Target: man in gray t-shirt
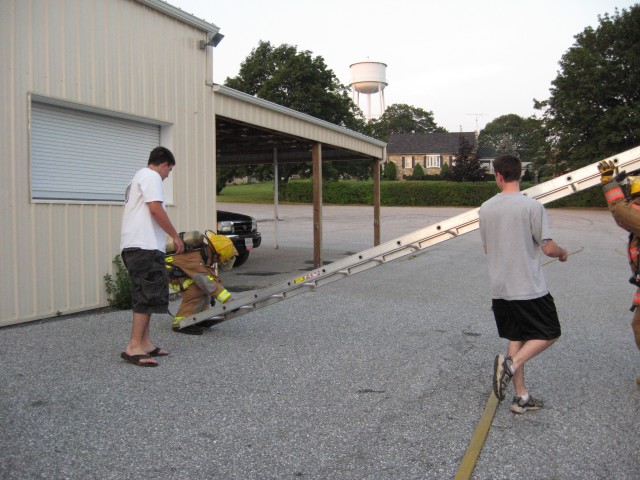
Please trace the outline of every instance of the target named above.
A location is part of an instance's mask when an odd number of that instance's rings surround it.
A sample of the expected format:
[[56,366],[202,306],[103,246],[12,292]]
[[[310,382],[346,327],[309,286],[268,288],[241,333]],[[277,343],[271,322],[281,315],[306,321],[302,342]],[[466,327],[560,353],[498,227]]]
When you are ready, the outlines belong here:
[[501,155],[494,160],[493,165],[500,193],[483,203],[479,211],[481,237],[488,261],[493,310],[499,336],[509,340],[506,356],[496,355],[494,367],[494,392],[499,400],[503,400],[507,386],[513,377],[515,394],[511,407],[512,412],[518,413],[541,408],[544,402],[529,396],[524,381],[524,364],[552,345],[562,335],[553,298],[548,291],[539,260],[541,253],[564,262],[568,256],[567,250],[559,246],[552,240],[544,207],[537,201],[524,196],[520,191],[521,161],[513,155]]

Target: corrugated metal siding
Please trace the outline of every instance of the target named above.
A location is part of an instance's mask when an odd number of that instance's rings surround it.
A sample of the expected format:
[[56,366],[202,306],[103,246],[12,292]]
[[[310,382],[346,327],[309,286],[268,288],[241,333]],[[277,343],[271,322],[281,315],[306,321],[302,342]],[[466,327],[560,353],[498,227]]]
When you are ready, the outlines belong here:
[[168,212],[179,230],[201,229],[212,225],[215,218],[214,114],[211,87],[206,87],[206,53],[198,47],[207,33],[132,0],[3,0],[0,20],[0,64],[5,65],[0,74],[0,105],[2,109],[0,136],[3,153],[0,198],[2,205],[0,220],[0,241],[4,255],[0,289],[0,326],[89,309],[106,305],[103,276],[111,271],[113,258],[118,252],[122,205],[102,203],[30,203],[29,94],[33,93],[108,110],[144,117],[173,125],[169,139],[162,142],[175,153],[177,164],[173,174],[175,206]]

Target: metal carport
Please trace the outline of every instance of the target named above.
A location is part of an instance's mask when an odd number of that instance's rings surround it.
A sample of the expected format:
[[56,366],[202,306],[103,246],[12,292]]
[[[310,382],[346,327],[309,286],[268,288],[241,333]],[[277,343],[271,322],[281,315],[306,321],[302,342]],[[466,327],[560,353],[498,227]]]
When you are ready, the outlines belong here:
[[[214,110],[216,117],[216,166],[274,164],[276,170],[279,163],[311,162],[313,170],[314,252],[314,267],[320,267],[322,260],[322,161],[372,160],[374,172],[379,172],[380,163],[385,157],[386,143],[347,129],[279,105],[252,96],[221,85],[213,85],[214,95]],[[374,245],[380,244],[380,175],[374,175]]]

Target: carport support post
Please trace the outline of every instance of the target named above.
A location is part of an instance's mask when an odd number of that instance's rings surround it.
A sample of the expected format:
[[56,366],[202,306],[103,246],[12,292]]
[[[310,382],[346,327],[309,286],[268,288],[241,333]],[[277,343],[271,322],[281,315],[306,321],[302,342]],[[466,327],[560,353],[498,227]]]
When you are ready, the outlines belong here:
[[381,163],[380,159],[376,158],[375,157],[373,167],[373,176],[374,180],[373,185],[373,193],[374,215],[374,220],[373,224],[374,228],[374,246],[379,246],[381,241],[380,238],[381,231],[380,226],[380,168]]
[[312,147],[313,183],[313,214],[314,236],[314,268],[319,268],[322,264],[321,254],[322,248],[322,145],[316,142]]
[[278,212],[279,190],[279,179],[278,160],[277,147],[274,147],[273,150],[274,172],[274,231],[275,243],[274,248],[277,249],[279,248],[278,239]]

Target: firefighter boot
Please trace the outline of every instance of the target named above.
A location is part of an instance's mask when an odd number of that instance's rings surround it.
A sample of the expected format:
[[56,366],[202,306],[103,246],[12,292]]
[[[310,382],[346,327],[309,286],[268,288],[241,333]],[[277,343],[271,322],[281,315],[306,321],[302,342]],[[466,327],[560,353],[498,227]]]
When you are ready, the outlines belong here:
[[182,333],[192,335],[202,335],[204,328],[199,324],[191,325],[180,329],[180,321],[187,317],[195,315],[208,308],[208,297],[195,283],[191,283],[185,291],[181,292],[182,301],[179,309],[174,318],[172,328],[174,332]]

